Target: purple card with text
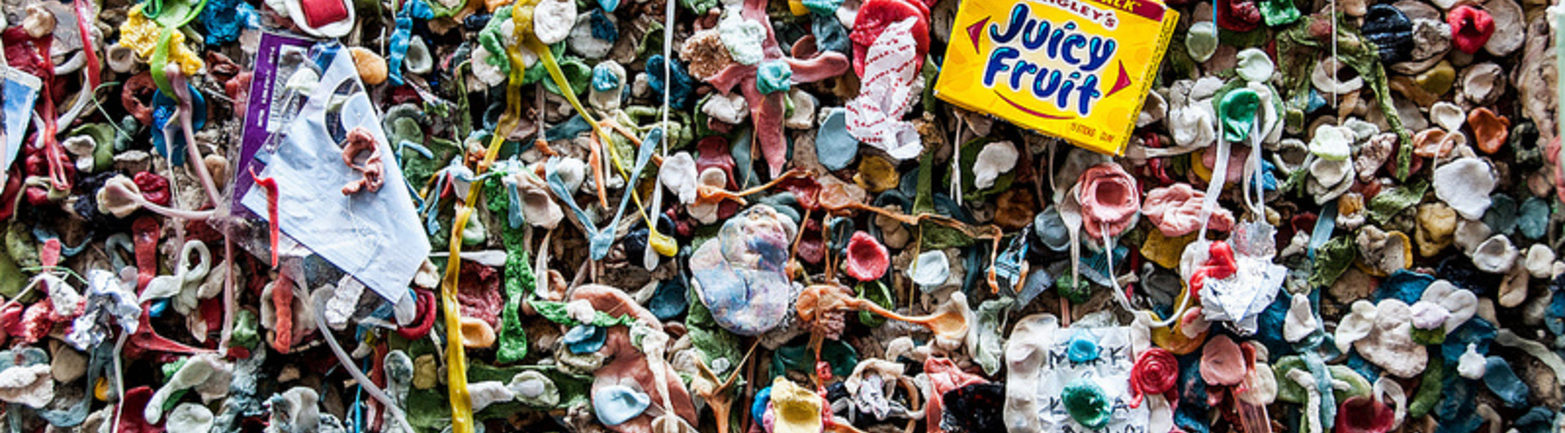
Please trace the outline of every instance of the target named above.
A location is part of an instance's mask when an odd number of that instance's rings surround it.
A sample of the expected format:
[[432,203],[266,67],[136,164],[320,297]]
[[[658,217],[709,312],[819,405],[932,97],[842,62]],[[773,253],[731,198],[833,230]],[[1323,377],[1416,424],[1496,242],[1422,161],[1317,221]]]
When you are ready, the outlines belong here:
[[[286,124],[292,109],[288,106],[302,101],[285,101],[285,86],[288,79],[308,57],[307,52],[314,42],[308,39],[273,33],[263,33],[259,41],[248,98],[242,140],[242,148],[237,167],[231,212],[237,215],[250,213],[239,202],[254,182],[248,173],[255,161],[255,154],[269,138]],[[257,166],[254,170],[259,173],[261,167]]]

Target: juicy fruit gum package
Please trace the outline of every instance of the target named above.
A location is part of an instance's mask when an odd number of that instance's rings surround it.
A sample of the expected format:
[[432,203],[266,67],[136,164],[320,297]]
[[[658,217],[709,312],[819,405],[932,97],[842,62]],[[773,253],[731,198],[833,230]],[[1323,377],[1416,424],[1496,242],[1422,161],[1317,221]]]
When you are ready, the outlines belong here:
[[1134,127],[1134,121],[1149,90],[1179,15],[1159,2],[1129,1],[1119,4],[1084,1],[1065,1],[1041,4],[1024,1],[1003,10],[1003,2],[964,2],[955,19],[959,30],[948,51],[934,95],[958,106],[989,113],[1021,126],[1065,140],[1081,147],[1113,155],[1122,155]]

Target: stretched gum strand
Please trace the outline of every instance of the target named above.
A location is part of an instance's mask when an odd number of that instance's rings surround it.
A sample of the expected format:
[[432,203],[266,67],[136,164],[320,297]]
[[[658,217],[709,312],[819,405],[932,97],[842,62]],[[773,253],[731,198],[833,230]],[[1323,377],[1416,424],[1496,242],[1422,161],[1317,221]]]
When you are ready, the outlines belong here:
[[599,139],[599,135],[595,127],[590,134],[590,140],[588,165],[592,167],[596,187],[596,191],[600,206],[606,209],[610,208],[605,185],[605,170],[601,147],[603,147]]
[[154,218],[147,216],[142,216],[133,221],[132,229],[137,276],[137,283],[135,293],[139,296],[151,279],[156,276],[158,234],[161,230],[161,224]]
[[186,220],[197,221],[203,221],[208,220],[215,215],[215,210],[193,211],[165,207],[149,201],[138,195],[133,197],[145,208],[153,212],[167,217]]
[[[229,351],[235,317],[235,293],[236,286],[233,247],[232,237],[224,235],[224,252],[226,272],[223,291],[223,322],[218,346],[225,354]],[[276,244],[275,240],[272,244]]]
[[86,61],[86,66],[88,73],[88,88],[96,90],[101,83],[101,68],[91,34],[91,25],[85,17],[94,16],[92,6],[88,0],[75,0],[73,4],[77,17],[78,30],[82,39]]
[[[649,216],[648,210],[642,203],[634,188],[627,188],[628,193],[632,194],[632,198],[638,209],[638,214],[649,229],[649,246],[660,255],[671,257],[677,253],[677,245],[671,237],[658,231],[656,225]],[[642,144],[642,140],[611,119],[605,119],[604,122],[615,132],[626,138],[638,147]],[[653,154],[654,162],[661,166],[662,157]],[[662,144],[666,148],[668,139],[665,139]]]
[[[385,391],[378,386],[356,365],[331,332],[324,332],[323,336],[334,355],[347,372],[358,381],[358,385],[374,399],[382,404],[402,426],[409,425],[405,413]],[[335,289],[317,291],[315,295],[311,297],[311,302],[314,306],[314,321],[319,329],[329,329],[324,316],[325,306],[329,293]],[[295,285],[295,295],[303,295]]]
[[[789,256],[790,269],[788,270],[788,274],[790,277],[797,274],[798,269],[793,267],[793,264],[797,258],[797,253],[798,247],[804,235],[805,230],[802,229],[797,231],[793,239],[790,243]],[[807,221],[810,219],[813,210],[809,208],[805,208],[805,212],[800,221]]]
[[[523,44],[527,44],[527,50],[532,50],[543,63],[543,69],[549,69],[549,80],[554,80],[554,84],[571,104],[571,108],[576,109],[576,114],[581,114],[583,120],[587,120],[587,125],[592,125],[592,130],[596,138],[604,138],[603,147],[609,150],[609,161],[613,161],[613,167],[620,171],[620,178],[632,178],[628,170],[624,169],[623,158],[620,158],[620,152],[607,142],[609,135],[592,115],[576,97],[576,92],[571,91],[571,85],[565,78],[565,74],[554,57],[554,53],[530,31],[523,40]],[[642,206],[642,195],[635,193],[635,188],[630,188],[626,194],[631,194],[631,199],[642,216],[642,220],[650,227],[656,227],[646,216],[646,206]],[[593,164],[593,169],[599,177],[598,190],[598,200],[606,209],[609,204],[606,192],[603,191],[603,172],[598,172],[598,164]],[[600,159],[598,145],[593,145],[593,155]],[[641,139],[636,139],[632,134],[625,134],[639,145]],[[522,14],[517,14],[513,11],[512,20],[521,19]],[[515,30],[520,32],[524,28],[518,23]],[[660,242],[660,244],[671,244],[671,242]],[[526,17],[532,17],[530,12]]]
[[[945,308],[937,308],[937,312],[923,316],[905,316],[879,306],[869,300],[852,297],[848,288],[837,283],[827,283],[808,287],[800,296],[801,301],[798,310],[799,317],[807,321],[818,320],[823,313],[844,309],[869,312],[890,319],[917,324],[926,327],[938,335],[950,335],[961,333],[969,326],[966,319],[960,312]],[[812,337],[813,347],[818,357],[820,348],[818,343]]]
[[[604,137],[608,136],[591,113],[582,106],[569,84],[551,51],[548,46],[539,41],[534,34],[530,32],[523,37],[523,44],[537,55],[547,70],[551,79],[560,88],[560,92],[579,115],[583,117],[597,135]],[[611,146],[609,150],[616,166],[624,175],[626,171],[615,150]],[[521,14],[513,14],[513,19],[521,17]],[[521,31],[521,26],[517,25],[517,30]]]
[[194,170],[200,179],[209,199],[214,207],[221,202],[219,190],[209,172],[195,140],[193,128],[191,99],[186,79],[177,65],[166,65],[163,71],[174,87],[179,106],[178,113],[186,145],[188,165],[194,166]]
[[[607,147],[610,159],[623,178],[629,179],[630,176],[614,146],[606,142],[608,135],[600,124],[580,103],[573,91],[549,48],[530,33],[525,36],[523,43],[539,56],[550,76],[570,104],[581,117],[589,123],[592,129],[595,144],[591,150],[593,159],[601,159],[597,137],[603,137],[602,147]],[[598,183],[600,204],[605,208],[609,207],[602,177],[601,163],[593,163],[595,174],[599,179]],[[655,227],[646,215],[646,210],[633,186],[627,186],[627,192],[636,204],[644,221],[650,227]],[[513,20],[521,19],[523,15],[513,12]],[[629,134],[624,134],[639,144],[640,140]],[[520,33],[522,26],[518,23],[516,28]],[[669,244],[672,242],[660,242],[660,244]],[[531,13],[525,14],[530,17]]]
[[[41,141],[45,152],[44,156],[49,170],[49,179],[53,188],[60,190],[68,190],[72,187],[70,180],[65,177],[64,167],[67,162],[62,148],[57,139],[58,129],[58,119],[55,106],[53,101],[52,78],[48,77],[40,77],[42,85],[40,93],[45,97],[40,98],[38,112],[44,113],[41,117],[44,127],[42,132],[38,136],[37,141]],[[36,52],[31,53],[44,69],[51,72],[54,68],[52,57],[46,54],[50,49],[52,39],[38,44]]]
[[[162,26],[163,23],[156,20],[167,9],[162,6],[162,1],[156,3],[158,7],[155,14],[149,14],[145,7],[141,12],[151,21],[160,25],[161,29],[158,42],[153,55],[149,62],[152,70],[165,70],[168,63],[168,57],[172,43],[171,38],[177,29],[190,23],[205,7],[207,0],[200,0],[195,6],[190,8],[185,16],[180,19],[176,25],[170,26]],[[152,74],[153,78],[159,89],[166,95],[183,103],[182,98],[174,93],[174,87],[169,77]]]
[[[70,125],[78,119],[86,109],[89,100],[95,104],[97,103],[96,92],[100,87],[82,88],[68,110],[57,118],[56,124]],[[84,81],[89,80],[90,71],[82,70],[81,72]],[[80,54],[72,58],[78,58],[82,57]]]
[[[460,332],[446,332],[446,348],[449,400],[452,411],[451,421],[452,433],[474,433],[474,418],[467,381],[465,351]],[[518,48],[508,47],[506,54],[512,66],[507,82],[507,108],[499,120],[483,158],[474,175],[481,175],[493,164],[504,141],[504,136],[516,127],[520,114],[520,88],[522,80],[523,63]],[[449,255],[441,289],[441,307],[446,330],[460,330],[462,317],[457,296],[461,262],[461,236],[452,236],[449,245]],[[471,188],[462,203],[458,205],[452,233],[459,233],[464,229],[474,210],[479,188]],[[531,13],[513,13],[513,20],[517,22],[517,32],[524,30],[520,22],[523,14],[530,18]],[[557,66],[550,71],[558,71]]]
[[262,187],[266,194],[268,207],[269,221],[269,233],[271,266],[275,269],[278,265],[278,254],[277,247],[280,228],[278,222],[279,213],[278,206],[278,186],[276,180],[271,177],[260,178],[252,166],[249,168],[249,172],[255,185]]
[[848,305],[861,311],[868,311],[887,318],[922,325],[929,329],[937,335],[950,334],[967,327],[966,319],[958,312],[949,310],[924,316],[904,316],[879,306],[867,300],[856,298],[849,298]]
[[152,351],[190,355],[206,353],[217,353],[217,350],[191,346],[169,339],[158,334],[151,326],[149,313],[145,311],[141,314],[138,330],[130,334],[129,341],[132,346],[144,351]]
[[[452,433],[473,433],[473,413],[467,384],[465,351],[460,332],[446,332],[446,341],[449,399],[452,410]],[[457,298],[457,289],[460,261],[461,236],[452,236],[446,274],[442,285],[441,296],[442,312],[445,318],[446,330],[460,330],[461,314]],[[452,233],[460,233],[473,213],[473,207],[459,203]],[[470,193],[466,202],[472,202],[477,195]]]
[[[473,425],[474,420],[469,391],[467,386],[465,350],[462,344],[462,338],[460,332],[446,332],[446,350],[449,398],[452,411],[452,433],[474,433]],[[460,329],[462,318],[457,296],[460,266],[461,236],[451,236],[447,266],[441,289],[441,307],[447,331]],[[452,233],[461,233],[472,214],[478,188],[473,188],[458,206]],[[486,151],[485,162],[492,161],[503,139],[499,133],[493,135],[490,146]],[[501,128],[512,116],[512,110],[507,110],[501,120]],[[507,93],[515,93],[513,87]],[[486,168],[488,164],[482,164],[480,168]]]
[[[588,164],[593,168],[597,186],[597,194],[601,207],[609,208],[605,186],[600,147],[608,147],[611,159],[624,178],[630,178],[629,173],[621,164],[620,158],[612,145],[605,145],[609,133],[602,128],[604,124],[639,147],[641,139],[623,127],[609,119],[601,121],[594,120],[569,90],[568,84],[563,82],[563,72],[559,71],[557,63],[546,62],[545,65],[558,86],[562,88],[573,106],[592,127],[590,152]],[[648,211],[633,188],[626,188],[638,210],[638,214],[649,228],[651,245],[659,254],[672,257],[677,251],[677,246],[671,237],[657,231],[656,225],[648,216]],[[539,149],[547,154],[552,154],[544,140],[538,140]],[[553,60],[552,53],[544,46],[541,57]],[[654,162],[661,164],[661,158],[654,154]],[[513,11],[513,18],[523,15]],[[530,46],[529,50],[536,50]]]
[[168,217],[178,219],[198,221],[204,221],[209,219],[215,214],[215,210],[193,211],[172,208],[163,206],[152,202],[146,199],[143,195],[135,193],[113,183],[109,183],[103,187],[108,188],[114,192],[125,196],[135,202],[142,207],[155,213]]
[[[584,107],[574,93],[548,46],[539,41],[536,36],[528,32],[523,39],[523,43],[530,50],[537,54],[548,72],[552,81],[561,89],[561,93],[578,114],[589,123],[594,133],[601,138],[609,136],[602,128],[598,121]],[[618,152],[611,144],[607,148],[612,162],[623,178],[630,178],[629,174]],[[639,197],[632,192],[633,198],[640,207]],[[513,20],[521,18],[521,14],[513,13]],[[522,26],[517,24],[516,29],[521,32]]]
[[0,303],[0,312],[15,305],[19,305],[19,301],[31,293],[39,284],[43,279],[35,277],[29,280],[29,282],[15,297],[3,303]]
[[[948,216],[936,214],[924,213],[913,215],[905,214],[858,202],[851,202],[836,207],[822,199],[821,206],[832,212],[844,210],[860,210],[865,211],[896,220],[904,224],[917,226],[922,222],[927,221],[942,225],[957,230],[970,237],[977,239],[992,239],[992,248],[996,251],[1001,251],[1000,244],[1004,237],[1003,231],[998,227],[991,225],[974,227]],[[986,283],[991,287],[991,293],[999,293],[999,287],[994,267],[998,254],[994,254],[989,259],[990,263],[989,270],[986,274]]]
[[[172,42],[173,29],[164,26],[161,31],[157,45],[149,62],[150,69],[149,74],[152,78],[159,92],[170,98],[175,99],[177,103],[184,103],[183,98],[173,91],[173,86],[167,72],[169,64],[167,60]],[[177,189],[176,180],[171,163],[167,177],[171,190]],[[183,243],[184,235],[183,225],[175,225],[175,240]],[[172,143],[165,143],[171,147],[166,148],[172,156]],[[192,147],[194,143],[187,140],[186,147]],[[163,73],[150,73],[153,71],[163,71]]]
[[[714,413],[718,432],[728,432],[729,415],[732,408],[733,396],[729,391],[736,381],[743,369],[735,367],[726,379],[721,379],[703,362],[697,362],[698,371],[703,378],[716,385],[708,391],[696,391],[711,407]],[[751,357],[760,340],[755,340],[738,365],[747,365],[750,361]]]

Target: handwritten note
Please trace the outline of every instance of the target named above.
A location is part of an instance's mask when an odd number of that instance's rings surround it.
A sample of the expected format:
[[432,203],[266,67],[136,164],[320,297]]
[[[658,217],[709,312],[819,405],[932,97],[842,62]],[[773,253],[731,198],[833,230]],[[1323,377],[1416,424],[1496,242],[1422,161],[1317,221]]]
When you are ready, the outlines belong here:
[[[1041,346],[1039,373],[1031,394],[1041,432],[1088,433],[1146,433],[1148,422],[1147,407],[1130,408],[1129,373],[1134,362],[1131,344],[1131,331],[1129,327],[1102,327],[1097,328],[1057,328],[1045,336]],[[1062,400],[1062,391],[1066,384],[1078,379],[1089,380],[1102,389],[1109,400],[1113,402],[1110,422],[1101,429],[1094,430],[1073,420]],[[1078,362],[1070,360],[1069,351],[1072,339],[1080,338],[1096,342],[1097,357]]]

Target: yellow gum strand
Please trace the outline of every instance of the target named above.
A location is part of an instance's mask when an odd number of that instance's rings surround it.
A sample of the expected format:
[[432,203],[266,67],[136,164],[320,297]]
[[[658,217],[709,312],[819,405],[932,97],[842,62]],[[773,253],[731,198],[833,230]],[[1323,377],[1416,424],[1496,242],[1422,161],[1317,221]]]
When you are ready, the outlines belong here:
[[[449,243],[449,255],[441,292],[442,313],[445,319],[449,401],[452,409],[452,433],[475,433],[474,418],[467,382],[465,351],[460,331],[462,318],[457,296],[461,259],[461,237],[453,235]],[[520,52],[514,48],[509,48],[506,53],[513,66],[507,85],[507,109],[500,119],[482,161],[476,169],[474,174],[481,175],[493,164],[504,141],[504,136],[517,125],[520,113],[520,84],[523,79]],[[462,204],[458,208],[452,231],[454,235],[464,229],[474,210],[480,188],[474,188],[469,191]]]
[[[610,136],[581,104],[571,88],[549,48],[534,37],[528,36],[522,42],[539,56],[550,76],[567,100],[578,113],[590,125],[596,136],[601,138],[610,155],[610,159],[623,178],[629,180],[630,175],[615,147],[608,141]],[[648,217],[648,213],[633,185],[627,185],[626,193],[630,195],[638,209],[638,214],[649,228],[649,232],[657,234],[649,237],[654,250],[663,256],[673,256],[677,251],[677,244],[669,237],[656,232],[654,222]],[[629,134],[625,135],[639,144],[639,139]],[[513,10],[513,18],[518,18],[523,15]],[[526,15],[530,16],[531,9],[527,8]],[[627,132],[616,128],[616,132],[624,133]]]
[[[474,419],[467,382],[465,353],[460,332],[461,315],[457,297],[457,287],[460,263],[461,236],[452,235],[450,243],[450,253],[441,292],[441,301],[446,333],[446,349],[448,378],[447,385],[452,413],[451,420],[453,433],[474,433]],[[473,208],[468,206],[459,206],[452,233],[459,233],[464,228]]]
[[[560,89],[560,92],[577,112],[591,127],[598,136],[605,138],[609,136],[579,101],[569,84],[551,51],[548,46],[544,44],[534,36],[529,34],[525,38],[523,42],[527,48],[537,54],[551,78]],[[624,178],[628,172],[623,166],[621,159],[611,144],[608,148],[615,166],[621,173]]]
[[[658,232],[656,225],[650,217],[651,213],[646,209],[635,190],[634,186],[628,186],[627,190],[638,209],[638,214],[649,229],[649,243],[655,252],[666,257],[671,257],[677,253],[677,243],[668,235]],[[605,120],[613,131],[618,133],[625,137],[639,148],[642,143],[640,139],[621,126],[609,120]],[[628,174],[623,177],[629,179]],[[612,150],[613,146],[607,146]],[[660,187],[655,184],[654,188]],[[660,166],[661,161],[657,161]]]
[[[602,137],[610,155],[610,159],[623,178],[628,180],[630,176],[613,144],[607,141],[609,136],[599,123],[581,104],[573,91],[549,48],[534,37],[529,36],[522,42],[539,56],[550,76],[569,103],[589,124],[598,137]],[[634,188],[627,188],[639,210],[645,223],[651,226],[651,222],[646,216],[646,212],[638,195],[634,193]]]

